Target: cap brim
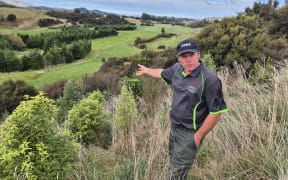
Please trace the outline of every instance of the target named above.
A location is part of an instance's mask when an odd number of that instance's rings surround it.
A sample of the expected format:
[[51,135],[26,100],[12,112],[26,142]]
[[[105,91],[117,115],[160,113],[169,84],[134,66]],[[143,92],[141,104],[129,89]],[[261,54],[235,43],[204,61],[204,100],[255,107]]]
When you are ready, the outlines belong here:
[[184,53],[189,52],[195,52],[193,53],[200,51],[197,49],[187,49],[182,51],[181,51],[176,54],[176,56],[179,56]]

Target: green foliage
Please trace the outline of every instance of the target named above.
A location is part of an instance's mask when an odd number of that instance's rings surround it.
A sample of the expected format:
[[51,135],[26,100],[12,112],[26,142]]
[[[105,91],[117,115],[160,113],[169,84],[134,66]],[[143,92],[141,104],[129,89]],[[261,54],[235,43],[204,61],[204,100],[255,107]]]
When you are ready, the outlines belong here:
[[0,33],[0,49],[3,49],[1,50],[6,49],[12,49],[12,46],[9,40],[9,36],[7,35],[1,35]]
[[65,85],[64,87],[63,96],[58,99],[57,99],[56,103],[59,110],[57,114],[57,120],[60,124],[64,122],[67,118],[68,112],[73,106],[75,104],[81,99],[81,95],[79,91],[75,88],[72,81],[68,81]]
[[206,54],[204,54],[203,59],[203,61],[204,65],[208,67],[208,68],[214,72],[216,72],[216,66],[214,62],[213,58],[209,52]]
[[62,62],[61,49],[59,47],[55,46],[51,48],[49,48],[49,49],[45,56],[45,60],[48,62],[50,63],[48,64],[55,65],[62,63],[63,61]]
[[134,133],[133,126],[133,122],[137,121],[138,115],[137,108],[134,96],[131,90],[128,89],[127,84],[123,83],[119,97],[116,107],[116,113],[115,117],[116,125],[119,130],[119,137],[117,141],[122,142],[119,150],[123,152],[125,153],[123,154],[129,155],[133,151],[135,147],[133,143],[133,131]]
[[51,11],[47,12],[47,15],[58,18],[65,19],[66,19],[73,24],[79,23],[82,24],[86,24],[95,26],[104,25],[111,25],[124,24],[128,24],[128,21],[127,21],[123,18],[117,15],[112,14],[104,15],[99,14],[95,13],[79,13],[80,11],[80,9],[75,9],[75,11],[73,12],[67,12],[55,11]]
[[143,88],[142,86],[142,82],[139,78],[135,76],[135,77],[130,78],[126,77],[124,80],[124,82],[129,89],[132,93],[135,96],[133,97],[140,96],[141,96]]
[[287,16],[288,12],[288,7],[287,5],[281,8],[272,16],[273,18],[272,24],[270,28],[269,29],[270,33],[278,35],[282,35],[284,34],[287,38],[288,34],[288,20]]
[[126,133],[128,133],[130,129],[131,131],[132,122],[136,120],[138,115],[137,108],[133,93],[129,90],[126,84],[124,83],[122,86],[117,105],[116,114],[116,123],[119,129],[123,130]]
[[72,43],[71,48],[71,49],[74,59],[80,59],[85,57],[90,52],[91,48],[91,41],[86,41],[80,40],[80,41]]
[[35,49],[35,50],[30,51],[29,53],[23,56],[22,56],[21,60],[22,58],[23,69],[21,70],[25,70],[23,71],[30,69],[40,69],[44,67],[44,60],[42,56],[42,53],[38,50]]
[[0,149],[0,178],[11,179],[39,179],[43,178],[52,179],[65,179],[67,174],[71,173],[72,165],[75,161],[77,144],[73,140],[69,134],[69,131],[57,132],[57,124],[55,120],[56,111],[57,111],[53,101],[40,94],[28,101],[23,101],[12,114],[7,118],[5,122],[1,127],[0,136],[1,136]]
[[22,70],[22,63],[13,51],[5,50],[0,50],[0,72],[9,72],[19,70],[19,71]]
[[272,65],[281,64],[284,59],[288,57],[288,53],[287,49],[288,45],[288,41],[282,36],[272,36],[268,34],[266,29],[272,24],[265,19],[263,19],[258,13],[247,16],[240,14],[236,17],[228,18],[224,18],[220,23],[214,24],[204,28],[198,36],[197,38],[200,44],[203,53],[209,52],[213,58],[216,66],[218,68],[222,66],[234,67],[235,62],[243,66],[248,73],[252,70],[255,62],[265,60],[269,57],[273,58]]
[[259,83],[261,84],[269,82],[273,77],[273,67],[271,58],[268,58],[267,62],[265,62],[262,64],[258,63],[260,62],[258,61],[255,63],[252,71],[250,71],[250,75],[249,77],[250,83],[251,81],[254,85]]
[[161,33],[164,34],[165,32],[165,28],[163,26],[161,29]]
[[38,24],[40,27],[44,27],[51,26],[63,23],[61,21],[57,19],[55,20],[56,19],[46,18],[42,18],[44,19],[39,19]]
[[4,113],[6,111],[10,113],[17,107],[24,98],[24,95],[28,95],[33,96],[37,95],[38,92],[36,90],[33,86],[29,85],[23,81],[19,80],[17,81],[7,80],[9,81],[5,81],[1,86],[0,84],[0,114]]
[[68,117],[67,121],[65,121],[77,139],[82,143],[86,145],[89,144],[95,144],[107,148],[111,140],[111,124],[107,119],[107,115],[104,108],[104,97],[100,91],[96,91],[80,101],[80,102],[74,105],[72,109],[68,113]]

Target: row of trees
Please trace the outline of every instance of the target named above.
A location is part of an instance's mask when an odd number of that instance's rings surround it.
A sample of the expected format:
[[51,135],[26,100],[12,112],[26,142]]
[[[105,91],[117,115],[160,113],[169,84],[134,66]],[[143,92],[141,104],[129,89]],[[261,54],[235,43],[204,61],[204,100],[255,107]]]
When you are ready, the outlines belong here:
[[76,41],[71,44],[62,44],[62,46],[57,46],[55,45],[43,52],[42,50],[36,49],[31,50],[23,55],[19,57],[14,51],[0,50],[0,72],[24,71],[31,69],[40,69],[50,65],[56,65],[62,63],[70,63],[76,60],[83,58],[87,56],[91,50],[91,41],[85,40],[79,40],[81,41]]
[[59,24],[63,24],[62,23],[61,21],[57,19],[55,20],[56,19],[46,18],[42,18],[44,19],[40,19],[38,22],[38,25],[41,27],[46,27],[55,25]]
[[57,18],[66,19],[74,24],[76,23],[94,25],[92,26],[105,25],[115,25],[128,24],[130,23],[123,18],[125,17],[121,17],[117,15],[109,14],[105,15],[101,14],[89,13],[71,12],[57,11],[50,11],[46,13],[48,14],[46,15]]
[[141,20],[148,21],[155,21],[165,24],[184,25],[183,26],[186,24],[182,22],[185,21],[191,21],[191,19],[185,18],[179,18],[163,16],[157,16],[145,13],[142,13],[141,18]]
[[101,28],[97,30],[93,29],[83,28],[75,27],[77,28],[71,27],[73,28],[62,28],[61,31],[49,32],[42,33],[34,35],[24,34],[19,34],[19,35],[23,40],[27,47],[28,48],[37,48],[42,49],[45,51],[56,44],[70,43],[74,41],[81,40],[87,40],[104,37],[109,36],[116,35],[119,33],[114,29],[110,28],[102,29]]
[[[0,72],[21,71],[31,69],[38,69],[42,68],[46,65],[55,65],[61,63],[70,63],[78,59],[84,58],[91,50],[91,39],[115,35],[119,33],[113,28],[107,27],[91,29],[87,28],[71,27],[73,28],[63,28],[61,31],[49,32],[31,35],[27,34],[20,34],[0,35]],[[35,50],[30,50],[22,56],[20,56],[13,50],[22,51],[28,48],[29,49],[33,49]],[[127,26],[123,26],[117,28],[133,29],[134,25]]]

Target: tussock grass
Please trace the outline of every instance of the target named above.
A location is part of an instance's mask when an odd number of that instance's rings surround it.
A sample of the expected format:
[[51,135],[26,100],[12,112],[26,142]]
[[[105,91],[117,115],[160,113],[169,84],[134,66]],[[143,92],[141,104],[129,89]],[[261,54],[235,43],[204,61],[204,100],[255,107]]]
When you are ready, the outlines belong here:
[[[240,67],[237,74],[232,75],[227,72],[223,72],[219,74],[222,80],[225,97],[230,111],[224,115],[219,123],[206,137],[189,174],[189,179],[219,180],[226,179],[278,179],[283,180],[288,178],[288,124],[287,120],[288,114],[288,86],[287,69],[282,70],[280,73],[276,74],[270,84],[251,86],[244,77]],[[165,179],[168,160],[169,111],[170,103],[170,92],[163,89],[164,96],[155,105],[155,112],[147,114],[147,112],[152,112],[143,100],[139,100],[142,111],[140,111],[138,119],[133,126],[133,131],[130,138],[134,141],[133,149],[130,154],[121,153],[117,147],[124,142],[114,141],[112,147],[105,153],[113,157],[112,169],[109,177],[107,176],[98,177],[98,179],[128,179],[151,180]],[[112,113],[117,99],[114,98],[114,106],[109,106]],[[101,154],[94,154],[96,159],[104,156]],[[100,165],[95,161],[91,166],[96,167]],[[117,127],[115,127],[114,135],[117,135]],[[151,85],[156,88],[157,84]]]

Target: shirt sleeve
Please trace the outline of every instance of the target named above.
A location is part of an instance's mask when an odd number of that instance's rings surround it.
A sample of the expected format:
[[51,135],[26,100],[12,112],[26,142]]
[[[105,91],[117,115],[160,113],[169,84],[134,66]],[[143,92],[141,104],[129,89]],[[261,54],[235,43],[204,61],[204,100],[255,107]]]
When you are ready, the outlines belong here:
[[224,100],[224,98],[222,90],[222,84],[220,79],[217,79],[214,83],[207,87],[205,93],[205,99],[207,103],[209,109],[209,113],[212,114],[218,114],[229,111],[228,110],[226,104]]
[[163,69],[161,73],[161,76],[164,81],[168,84],[171,84],[173,80],[174,76],[176,72],[179,67],[179,63],[175,63],[174,65],[166,69]]

